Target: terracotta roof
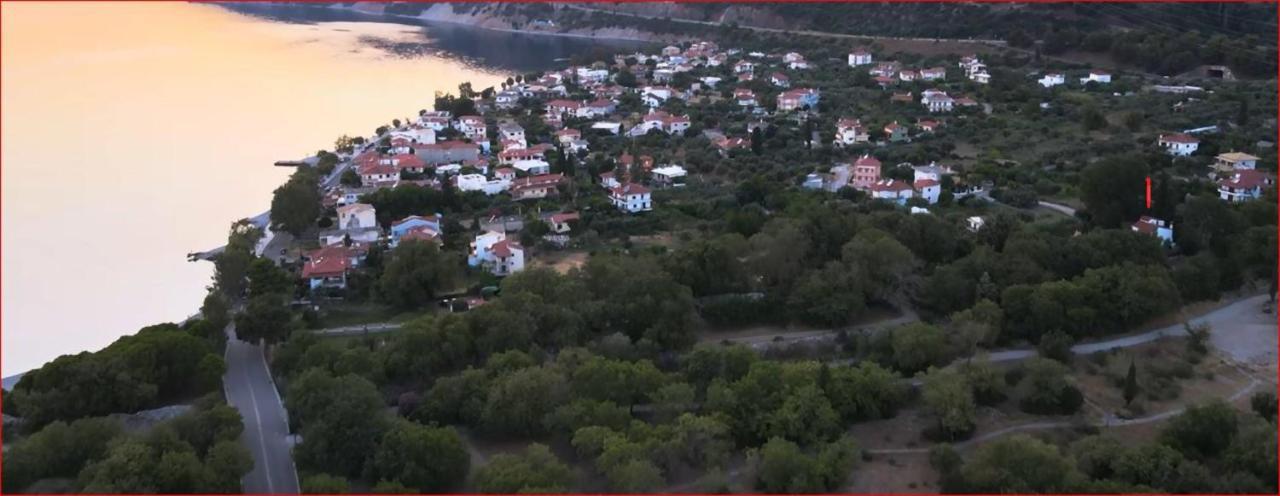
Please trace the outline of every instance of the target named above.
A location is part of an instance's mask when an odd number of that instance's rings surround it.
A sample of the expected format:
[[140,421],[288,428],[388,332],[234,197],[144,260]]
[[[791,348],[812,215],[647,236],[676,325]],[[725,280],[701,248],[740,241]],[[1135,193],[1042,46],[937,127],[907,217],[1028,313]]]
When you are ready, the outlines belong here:
[[340,244],[326,247],[307,253],[308,260],[304,265],[302,272],[302,277],[307,278],[330,277],[343,275],[350,267],[350,260],[354,255],[354,250]]
[[566,222],[572,220],[576,220],[580,218],[579,214],[576,212],[560,212],[562,213],[552,214],[550,217],[551,222],[560,223]]
[[398,167],[402,169],[407,168],[424,168],[426,164],[424,160],[417,156],[412,154],[402,154],[400,155],[396,155],[393,159]]
[[1218,181],[1220,186],[1236,189],[1252,189],[1260,187],[1269,183],[1272,179],[1263,172],[1254,170],[1240,170],[1235,172],[1229,178]]
[[939,186],[940,182],[935,180],[929,179],[922,179],[914,182],[913,186],[917,189],[922,189],[930,187]]
[[878,167],[881,166],[881,162],[874,157],[868,155],[864,155],[864,156],[856,160],[854,164],[856,166],[874,166]]
[[1154,235],[1157,231],[1159,220],[1147,216],[1142,216],[1130,226],[1136,231],[1146,234]]
[[1192,136],[1182,133],[1172,133],[1168,134],[1164,134],[1160,135],[1159,140],[1163,142],[1191,144],[1199,143],[1199,140]]
[[616,196],[638,195],[643,194],[647,194],[651,192],[648,188],[636,183],[629,183],[612,188],[612,193]]
[[400,236],[400,241],[411,240],[438,241],[440,237],[440,233],[433,229],[427,226],[419,226],[409,230]]
[[904,181],[890,179],[879,181],[869,187],[873,191],[880,192],[891,191],[896,192],[912,190],[912,186]]
[[514,251],[522,251],[522,247],[513,241],[509,240],[504,240],[494,243],[490,248],[490,252],[499,257],[506,258],[512,256]]

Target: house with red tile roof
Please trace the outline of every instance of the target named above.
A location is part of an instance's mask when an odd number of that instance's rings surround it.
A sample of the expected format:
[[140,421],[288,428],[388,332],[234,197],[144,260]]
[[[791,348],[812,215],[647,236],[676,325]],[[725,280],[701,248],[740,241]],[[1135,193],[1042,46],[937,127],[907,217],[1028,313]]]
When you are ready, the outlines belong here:
[[570,232],[571,228],[571,222],[579,221],[580,217],[577,212],[561,212],[550,215],[547,219],[547,224],[549,225],[551,232],[558,234],[562,234]]
[[1161,134],[1158,139],[1158,145],[1168,153],[1175,156],[1187,156],[1192,154],[1198,149],[1199,141],[1198,139],[1190,135],[1182,133],[1168,133],[1166,134]]
[[487,231],[479,235],[471,242],[468,257],[468,264],[473,267],[481,267],[493,274],[499,276],[506,276],[523,270],[525,261],[523,247],[513,240],[507,239],[506,234],[498,231]]
[[1167,223],[1166,221],[1148,216],[1142,216],[1130,226],[1132,231],[1157,237],[1167,243],[1173,243],[1173,227],[1171,223]]
[[913,185],[904,181],[893,179],[882,179],[874,183],[868,187],[872,198],[889,200],[901,204],[903,204],[914,195],[914,190]]
[[554,174],[546,174],[519,178],[512,181],[508,191],[514,200],[538,199],[543,198],[557,193],[557,187],[563,180],[563,174],[558,173]]
[[868,188],[880,180],[881,174],[881,162],[874,157],[869,155],[865,155],[854,162],[853,180],[852,183],[853,187],[859,189],[864,189]]
[[301,277],[307,280],[311,290],[322,288],[345,289],[347,282],[347,273],[358,265],[363,256],[359,249],[338,244],[321,248],[305,254]]
[[627,183],[611,188],[610,193],[610,199],[615,206],[624,212],[629,213],[634,213],[652,210],[651,191],[647,188],[639,184],[633,183]]
[[835,138],[837,144],[841,146],[847,146],[859,143],[866,143],[870,141],[869,133],[865,126],[857,119],[842,118],[837,121],[837,128]]
[[1261,197],[1264,189],[1274,186],[1275,182],[1274,178],[1262,171],[1245,169],[1236,171],[1218,181],[1218,190],[1221,199],[1232,202],[1243,202],[1257,199]]

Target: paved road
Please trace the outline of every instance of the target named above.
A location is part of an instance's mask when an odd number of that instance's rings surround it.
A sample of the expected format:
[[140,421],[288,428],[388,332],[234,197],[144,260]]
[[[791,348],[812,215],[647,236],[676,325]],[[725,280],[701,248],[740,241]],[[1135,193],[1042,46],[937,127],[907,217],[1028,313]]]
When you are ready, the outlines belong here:
[[[1203,314],[1190,320],[1192,326],[1208,322],[1211,326],[1211,340],[1217,345],[1228,336],[1232,338],[1245,337],[1240,334],[1252,331],[1253,327],[1240,325],[1241,319],[1257,310],[1268,297],[1263,294],[1242,299],[1224,307]],[[1072,347],[1072,353],[1083,355],[1143,344],[1166,337],[1186,336],[1184,324],[1180,323],[1144,333],[1097,342],[1080,344]],[[995,362],[1019,360],[1026,359],[1037,355],[1037,351],[1033,348],[1024,349],[995,351],[988,355],[990,361]]]
[[357,325],[341,327],[313,330],[309,332],[323,336],[346,336],[370,334],[389,332],[398,330],[402,325],[398,323],[373,323],[365,325]]
[[1064,214],[1068,216],[1074,217],[1076,213],[1076,209],[1065,205],[1042,201],[1038,201],[1038,205]]
[[253,456],[255,466],[242,480],[244,493],[299,494],[299,484],[291,453],[287,415],[266,364],[262,347],[238,340],[234,335],[234,323],[227,326],[228,340],[225,356],[227,367],[223,382],[228,402],[240,412],[246,426],[240,440]]

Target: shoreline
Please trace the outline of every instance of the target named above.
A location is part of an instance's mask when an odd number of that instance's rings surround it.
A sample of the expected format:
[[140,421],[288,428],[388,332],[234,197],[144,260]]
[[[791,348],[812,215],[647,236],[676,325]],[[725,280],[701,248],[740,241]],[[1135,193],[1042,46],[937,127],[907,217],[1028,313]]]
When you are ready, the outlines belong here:
[[[562,32],[488,26],[468,19],[475,19],[477,17],[451,13],[449,16],[429,14],[432,9],[441,8],[453,8],[447,4],[435,4],[416,16],[367,11],[358,7],[364,2],[351,5],[340,4],[321,7],[328,9],[345,11],[373,17],[408,19],[428,23],[440,23],[457,25],[497,32],[581,39],[605,40],[660,44],[667,41],[653,36],[646,38],[642,37],[575,32]],[[288,4],[284,6],[304,7],[308,6]]]

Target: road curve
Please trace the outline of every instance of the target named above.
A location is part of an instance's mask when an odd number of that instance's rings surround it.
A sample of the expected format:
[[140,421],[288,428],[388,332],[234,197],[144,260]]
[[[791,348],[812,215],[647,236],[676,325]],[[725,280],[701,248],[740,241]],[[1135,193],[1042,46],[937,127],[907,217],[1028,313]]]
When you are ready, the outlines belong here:
[[291,454],[287,416],[283,404],[267,367],[262,346],[235,339],[233,323],[227,326],[228,340],[225,355],[227,367],[223,382],[228,402],[239,411],[245,427],[240,440],[254,458],[254,467],[242,480],[243,492],[251,493],[299,494],[299,482]]

